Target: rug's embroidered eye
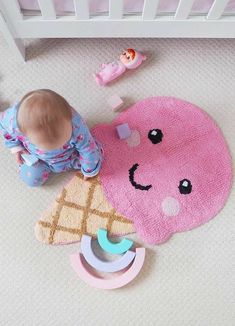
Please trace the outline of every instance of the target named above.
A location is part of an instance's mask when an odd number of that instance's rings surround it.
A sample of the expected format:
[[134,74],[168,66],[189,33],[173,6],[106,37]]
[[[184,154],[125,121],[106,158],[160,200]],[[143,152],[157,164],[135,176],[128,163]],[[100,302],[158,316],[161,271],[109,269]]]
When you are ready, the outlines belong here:
[[178,186],[180,193],[186,195],[186,194],[190,194],[192,190],[192,185],[190,181],[191,180],[186,179],[182,179],[184,180],[181,180],[179,186]]
[[153,129],[149,131],[148,136],[148,137],[153,144],[157,144],[161,142],[163,137],[163,134],[161,130],[159,129]]

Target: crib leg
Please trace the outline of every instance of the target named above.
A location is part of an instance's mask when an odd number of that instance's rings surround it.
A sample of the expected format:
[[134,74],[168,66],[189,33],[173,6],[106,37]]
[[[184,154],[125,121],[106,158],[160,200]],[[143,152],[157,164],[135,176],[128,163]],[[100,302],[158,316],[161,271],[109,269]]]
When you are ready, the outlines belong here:
[[14,52],[20,61],[25,62],[25,47],[21,39],[17,38],[15,38],[10,28],[7,24],[2,13],[0,11],[0,30],[3,34],[3,35],[11,50],[14,51]]

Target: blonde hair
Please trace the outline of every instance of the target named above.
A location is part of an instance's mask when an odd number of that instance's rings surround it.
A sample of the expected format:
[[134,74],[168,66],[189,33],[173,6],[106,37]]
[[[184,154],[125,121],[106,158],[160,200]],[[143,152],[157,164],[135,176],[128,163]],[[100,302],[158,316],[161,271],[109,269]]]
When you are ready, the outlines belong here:
[[19,104],[17,119],[18,124],[20,131],[26,135],[28,132],[35,131],[43,135],[49,139],[47,140],[55,140],[61,132],[60,122],[64,119],[71,122],[72,116],[72,111],[70,106],[66,100],[62,96],[51,90],[47,89],[39,89],[28,93],[22,98]]

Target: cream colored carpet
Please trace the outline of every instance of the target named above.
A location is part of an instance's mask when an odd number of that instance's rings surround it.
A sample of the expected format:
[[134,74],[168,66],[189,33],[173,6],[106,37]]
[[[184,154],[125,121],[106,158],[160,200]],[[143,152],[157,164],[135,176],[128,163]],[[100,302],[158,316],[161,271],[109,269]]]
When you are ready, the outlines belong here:
[[[149,248],[146,262],[140,277],[132,284],[120,290],[105,292],[91,288],[79,280],[69,264],[69,255],[79,249],[78,245],[52,247],[41,244],[34,238],[34,226],[41,213],[51,203],[69,175],[54,176],[45,187],[38,189],[29,189],[17,178],[16,165],[10,153],[1,144],[0,149],[0,283],[0,326],[103,326],[110,325],[157,326],[235,326],[235,192],[233,191],[226,206],[220,214],[209,223],[190,232],[176,235],[168,242],[160,246]],[[65,96],[90,124],[110,121],[115,115],[106,103],[106,98],[115,93],[123,97],[127,105],[145,97],[156,95],[171,95],[188,100],[204,108],[220,124],[234,157],[235,150],[235,40],[87,40],[41,40],[29,42],[28,51],[28,62],[24,64],[17,62],[4,41],[0,36],[0,104],[2,109],[20,98],[24,93],[37,88],[51,88]],[[145,67],[139,69],[106,88],[98,88],[92,78],[92,73],[97,70],[101,63],[116,58],[122,49],[131,46],[147,52],[149,59]]]

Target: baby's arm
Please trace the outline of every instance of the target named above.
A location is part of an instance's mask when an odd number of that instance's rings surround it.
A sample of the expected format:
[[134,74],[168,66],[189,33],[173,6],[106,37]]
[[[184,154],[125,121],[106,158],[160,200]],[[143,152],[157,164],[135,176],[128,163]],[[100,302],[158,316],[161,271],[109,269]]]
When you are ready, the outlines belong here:
[[5,111],[0,114],[0,133],[3,137],[5,146],[10,149],[13,154],[16,154],[16,158],[19,163],[21,163],[20,156],[20,154],[26,151],[23,145],[17,138],[16,132],[14,126],[14,120],[16,116],[16,108],[14,107]]
[[87,178],[96,176],[99,172],[101,167],[102,157],[101,151],[99,147],[92,136],[88,127],[80,118],[79,125],[77,124],[75,131],[76,138],[76,142],[75,145],[77,150],[78,150],[80,157],[81,170],[85,178],[86,177]]

